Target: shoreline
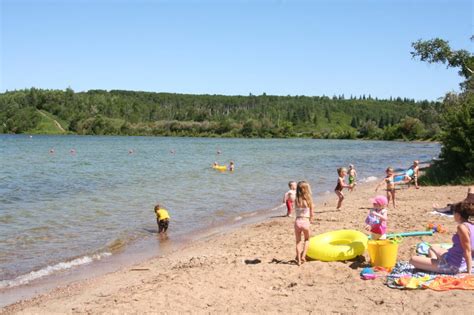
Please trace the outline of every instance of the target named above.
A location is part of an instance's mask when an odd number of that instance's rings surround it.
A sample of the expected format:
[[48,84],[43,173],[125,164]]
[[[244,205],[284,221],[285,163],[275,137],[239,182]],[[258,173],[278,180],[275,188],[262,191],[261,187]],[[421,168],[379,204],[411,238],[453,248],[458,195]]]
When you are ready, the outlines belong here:
[[[284,217],[277,214],[279,210],[282,214],[287,212],[284,203],[279,205],[250,211],[242,213],[238,216],[225,219],[221,222],[191,231],[193,236],[178,234],[167,238],[162,244],[162,240],[157,240],[158,235],[154,232],[149,231],[150,235],[124,245],[117,250],[112,250],[105,248],[94,252],[88,253],[36,269],[24,274],[20,274],[16,278],[1,281],[8,282],[20,282],[20,283],[0,288],[0,293],[4,298],[0,303],[0,307],[4,307],[24,299],[29,299],[39,294],[46,293],[59,285],[64,286],[77,281],[87,280],[91,275],[98,276],[120,270],[151,259],[165,255],[194,243],[218,235],[227,234],[246,226],[263,222],[273,218]],[[324,190],[315,195],[315,199],[324,204],[334,194],[329,190]],[[359,181],[358,187],[364,187],[373,183],[374,176],[370,176]],[[33,274],[42,273],[46,271],[47,273],[21,283],[21,279]],[[59,265],[72,265],[60,269],[49,271]],[[75,265],[76,260],[91,260],[91,261]]]
[[[274,207],[246,212],[237,217],[227,219],[215,225],[193,231],[193,236],[179,235],[172,237],[171,244],[167,238],[162,249],[161,240],[157,245],[156,238],[160,236],[154,233],[153,237],[140,239],[130,244],[126,245],[117,252],[100,259],[68,269],[63,269],[27,282],[22,284],[10,287],[0,288],[0,293],[3,297],[0,303],[0,310],[23,301],[34,299],[39,296],[46,295],[60,287],[66,287],[75,283],[85,281],[119,271],[154,259],[158,259],[197,243],[208,241],[213,239],[253,225],[258,224],[277,218],[285,218],[286,207],[283,203]],[[319,203],[325,203],[332,194],[327,191],[315,196]],[[372,182],[360,182],[359,186],[367,185]],[[86,254],[78,258],[88,257],[93,255]],[[8,281],[14,281],[23,275]],[[76,258],[64,262],[71,262]],[[280,216],[277,211],[281,212]]]
[[36,296],[44,294],[59,286],[67,286],[78,281],[85,281],[92,277],[100,276],[118,271],[156,258],[165,256],[195,243],[230,233],[240,228],[267,220],[269,214],[274,214],[285,206],[283,204],[272,208],[247,212],[238,217],[230,218],[219,223],[192,231],[192,236],[178,234],[157,242],[158,234],[154,232],[148,237],[136,240],[124,246],[114,253],[105,252],[97,254],[85,254],[76,258],[60,262],[52,266],[50,265],[6,281],[14,281],[30,274],[43,271],[52,267],[63,264],[68,264],[77,260],[97,256],[104,256],[100,259],[94,259],[90,262],[62,269],[11,287],[0,288],[0,294],[3,298],[0,302],[0,308],[10,305],[25,299],[30,299]]
[[[308,311],[373,312],[374,303],[382,301],[382,311],[388,312],[417,310],[401,303],[411,293],[386,288],[379,279],[370,282],[359,280],[357,268],[353,269],[354,261],[325,263],[317,261],[308,262],[299,268],[290,262],[294,256],[294,236],[292,232],[292,219],[284,217],[271,218],[267,216],[261,223],[245,223],[225,232],[217,233],[189,243],[167,254],[139,262],[132,266],[125,266],[116,271],[71,283],[25,301],[20,301],[1,309],[1,313],[9,314],[18,312],[35,313],[45,313],[58,312],[101,313],[113,310],[121,312],[171,311],[242,312]],[[439,187],[423,187],[419,190],[407,189],[398,193],[399,207],[389,211],[389,230],[395,232],[423,229],[429,219],[447,226],[452,232],[453,220],[428,214],[433,202],[443,204],[463,199],[466,190],[464,186],[443,186]],[[312,235],[340,228],[349,228],[363,230],[363,223],[369,198],[373,195],[373,183],[359,184],[353,193],[347,192],[343,210],[335,212],[335,197],[330,194],[317,199]],[[468,292],[452,291],[441,294],[428,291],[414,291],[425,297],[424,301],[437,300],[448,297],[454,303],[441,303],[437,306],[424,307],[422,311],[435,311],[450,310],[467,302]],[[411,247],[422,238],[407,238],[400,247],[399,259],[409,259]],[[311,292],[312,296],[302,297],[306,304],[313,305],[311,309],[290,302],[286,306],[277,300],[293,301],[300,291]],[[323,299],[329,297],[329,293],[336,295],[341,308],[336,308],[334,303],[318,306],[314,294]],[[358,294],[366,297],[369,303],[358,303],[353,294],[355,285]],[[451,234],[439,234],[432,237],[444,241],[450,240]],[[388,294],[398,301],[395,305],[383,297]],[[255,264],[244,263],[258,260],[262,262]],[[179,303],[179,296],[187,298]],[[263,301],[265,306],[254,304]],[[157,295],[165,298],[156,300]],[[231,304],[226,304],[227,297]]]
[[413,143],[434,143],[441,144],[440,140],[425,140],[421,139],[411,140],[398,139],[386,140],[382,139],[362,138],[324,138],[302,137],[273,137],[269,138],[255,137],[233,137],[211,136],[191,136],[185,135],[181,136],[177,135],[105,135],[83,134],[72,133],[60,134],[23,133],[15,134],[4,133],[0,133],[0,136],[4,135],[13,136],[24,136],[28,137],[41,136],[68,136],[91,137],[151,137],[155,138],[159,137],[166,138],[180,138],[223,139],[229,140],[230,139],[236,139],[243,140],[247,139],[252,140],[285,140],[290,139],[295,140],[300,139],[323,140],[341,140],[346,141],[350,140],[355,141],[377,141],[390,142]]

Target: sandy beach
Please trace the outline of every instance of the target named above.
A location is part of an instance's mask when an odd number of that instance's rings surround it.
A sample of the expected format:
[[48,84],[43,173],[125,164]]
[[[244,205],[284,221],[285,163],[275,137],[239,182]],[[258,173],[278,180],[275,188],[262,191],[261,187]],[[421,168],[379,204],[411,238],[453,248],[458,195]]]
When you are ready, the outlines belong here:
[[[295,313],[299,312],[332,313],[444,313],[468,314],[472,309],[473,291],[436,292],[429,290],[406,291],[388,288],[381,278],[371,281],[360,280],[359,271],[366,264],[363,259],[344,262],[330,262],[310,261],[298,267],[293,261],[294,253],[293,219],[284,217],[268,219],[261,223],[245,226],[234,231],[196,242],[163,257],[155,258],[113,273],[61,287],[30,300],[22,301],[2,309],[1,314],[91,313],[190,313]],[[453,219],[431,215],[433,203],[443,205],[464,199],[467,188],[462,186],[440,187],[423,187],[418,190],[413,188],[397,191],[398,206],[389,210],[389,232],[417,231],[424,230],[428,222],[441,223],[448,229],[448,233],[431,236],[406,238],[399,248],[399,260],[407,260],[414,252],[414,245],[424,239],[432,243],[449,242],[456,226]],[[347,192],[343,211],[335,211],[336,195],[330,194],[325,200],[317,200],[315,221],[312,227],[312,235],[338,229],[352,229],[363,230],[369,199],[375,195],[373,183],[359,187],[352,193]]]

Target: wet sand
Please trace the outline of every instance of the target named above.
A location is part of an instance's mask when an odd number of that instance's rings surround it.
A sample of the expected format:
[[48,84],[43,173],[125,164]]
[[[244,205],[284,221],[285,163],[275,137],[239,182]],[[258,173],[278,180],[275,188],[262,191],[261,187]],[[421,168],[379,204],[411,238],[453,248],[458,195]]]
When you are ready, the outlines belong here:
[[[294,246],[293,219],[284,217],[269,218],[261,223],[241,227],[236,230],[192,243],[165,256],[152,259],[118,271],[61,287],[30,300],[19,302],[2,309],[1,314],[90,313],[144,313],[149,312],[186,313],[272,313],[279,312],[352,313],[441,313],[472,314],[473,291],[458,291],[438,292],[427,290],[403,291],[385,287],[382,278],[371,281],[364,281],[359,278],[360,269],[366,264],[363,258],[345,262],[329,262],[310,261],[298,267],[294,262]],[[434,202],[441,205],[458,201],[466,196],[467,186],[445,186],[441,187],[423,187],[418,190],[413,188],[397,191],[398,205],[396,209],[389,208],[389,232],[417,231],[424,230],[429,222],[442,223],[450,232],[431,236],[405,238],[399,249],[399,260],[407,260],[414,252],[414,245],[424,239],[432,243],[449,242],[456,226],[453,219],[430,214]],[[338,229],[364,229],[364,220],[370,205],[369,199],[374,196],[374,184],[367,184],[351,193],[345,192],[347,197],[342,211],[335,211],[336,197],[333,193],[323,202],[317,203],[315,221],[312,227],[312,235]]]

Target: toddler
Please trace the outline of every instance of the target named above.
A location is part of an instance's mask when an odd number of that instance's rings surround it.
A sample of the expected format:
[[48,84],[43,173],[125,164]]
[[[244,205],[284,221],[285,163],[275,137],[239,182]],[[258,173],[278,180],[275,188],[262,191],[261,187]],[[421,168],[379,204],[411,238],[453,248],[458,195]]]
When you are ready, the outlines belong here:
[[286,204],[287,210],[287,217],[291,217],[294,207],[296,196],[297,183],[295,181],[291,181],[288,183],[289,189],[285,194],[283,199],[283,203]]
[[341,191],[345,188],[350,188],[353,186],[345,184],[344,180],[346,175],[347,175],[347,169],[345,168],[338,168],[337,171],[339,177],[338,178],[337,184],[335,188],[335,192],[339,199],[338,198],[337,210],[340,210],[342,203],[344,199],[344,195]]
[[170,218],[169,214],[167,210],[163,208],[162,209],[158,203],[156,206],[155,204],[154,210],[156,215],[158,228],[158,234],[162,234],[166,233],[169,226],[169,222]]
[[386,239],[387,225],[387,209],[388,201],[385,196],[376,196],[372,201],[373,207],[370,211],[365,221],[366,225],[366,230],[371,232],[371,240],[381,240]]

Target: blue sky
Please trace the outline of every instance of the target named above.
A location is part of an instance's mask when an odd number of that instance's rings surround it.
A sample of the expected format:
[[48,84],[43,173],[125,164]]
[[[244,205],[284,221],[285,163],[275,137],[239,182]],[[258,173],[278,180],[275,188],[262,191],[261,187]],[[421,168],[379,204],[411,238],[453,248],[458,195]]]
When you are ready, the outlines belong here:
[[473,10],[471,1],[451,0],[436,0],[286,1],[202,1],[48,0],[1,0],[1,68],[0,91],[33,87],[52,89],[63,89],[70,87],[77,91],[92,89],[118,89],[184,93],[242,95],[266,93],[280,95],[369,95],[384,98],[394,96],[435,100],[448,91],[457,90],[460,80],[456,70],[440,65],[429,65],[410,59],[411,43],[417,39],[444,38],[456,49],[464,48],[472,51],[472,44],[469,39],[473,31]]

